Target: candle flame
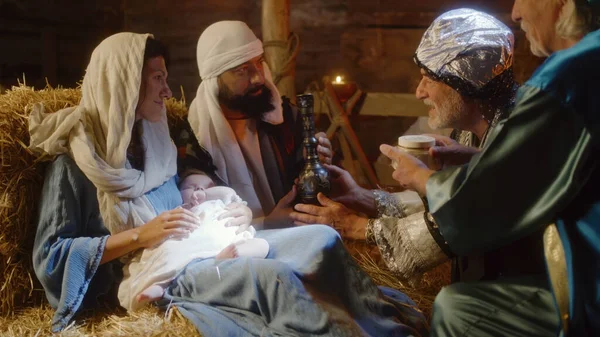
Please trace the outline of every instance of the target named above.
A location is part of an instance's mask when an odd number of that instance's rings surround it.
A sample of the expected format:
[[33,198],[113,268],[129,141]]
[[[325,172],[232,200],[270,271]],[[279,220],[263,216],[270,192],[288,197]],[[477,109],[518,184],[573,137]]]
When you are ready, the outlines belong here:
[[340,76],[336,76],[335,82],[338,84],[341,84],[342,82],[342,77]]

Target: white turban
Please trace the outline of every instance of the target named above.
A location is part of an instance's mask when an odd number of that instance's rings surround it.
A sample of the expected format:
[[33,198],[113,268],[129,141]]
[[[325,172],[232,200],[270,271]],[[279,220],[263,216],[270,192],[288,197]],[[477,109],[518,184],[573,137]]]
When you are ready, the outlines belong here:
[[[197,90],[197,94],[190,107],[188,118],[191,127],[200,145],[206,149],[212,156],[220,177],[242,197],[250,205],[256,205],[259,200],[254,188],[249,170],[234,133],[228,122],[225,118],[218,102],[218,95],[219,91],[217,77],[224,72],[263,54],[262,43],[244,22],[236,21],[222,21],[213,24],[206,29],[199,38],[197,48],[197,61],[202,82]],[[263,120],[271,124],[281,124],[283,120],[281,96],[273,82],[268,65],[264,62],[265,84],[271,91],[273,95],[271,102],[275,106],[274,110],[263,115]]]
[[45,113],[43,104],[35,104],[29,117],[30,145],[32,149],[52,154],[68,153],[87,177],[96,186],[101,215],[107,228],[114,234],[144,224],[156,216],[154,209],[144,194],[161,185],[176,174],[176,149],[169,136],[165,109],[160,122],[141,121],[142,143],[145,149],[144,171],[133,169],[126,158],[139,97],[146,40],[152,37],[148,34],[119,33],[105,39],[94,50],[83,81],[81,101],[77,107],[64,109],[54,113]]

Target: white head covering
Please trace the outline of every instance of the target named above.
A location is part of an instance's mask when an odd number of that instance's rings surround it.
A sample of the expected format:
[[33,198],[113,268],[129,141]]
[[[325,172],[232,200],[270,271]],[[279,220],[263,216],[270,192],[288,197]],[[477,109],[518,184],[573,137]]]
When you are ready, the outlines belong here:
[[43,104],[35,104],[29,117],[30,145],[32,149],[52,154],[68,153],[75,161],[78,166],[96,187],[101,214],[107,228],[113,233],[144,224],[156,216],[154,209],[143,194],[161,185],[176,174],[176,149],[169,136],[165,109],[160,122],[152,123],[145,120],[141,121],[142,143],[145,149],[144,171],[132,169],[126,157],[139,96],[146,40],[152,36],[148,34],[118,33],[107,38],[94,50],[83,81],[81,102],[77,107],[64,109],[55,113],[45,114]]
[[[202,82],[197,90],[197,94],[190,107],[188,118],[191,127],[200,145],[206,149],[212,156],[220,177],[242,197],[250,205],[260,204],[259,200],[254,188],[248,167],[234,133],[224,116],[218,101],[218,95],[219,91],[217,77],[226,71],[242,64],[264,53],[262,43],[244,22],[238,21],[221,21],[211,25],[200,36],[197,47],[197,61]],[[271,124],[279,124],[283,122],[282,101],[279,93],[273,82],[268,65],[264,62],[265,84],[271,91],[273,95],[271,102],[276,109],[263,115],[263,120]]]

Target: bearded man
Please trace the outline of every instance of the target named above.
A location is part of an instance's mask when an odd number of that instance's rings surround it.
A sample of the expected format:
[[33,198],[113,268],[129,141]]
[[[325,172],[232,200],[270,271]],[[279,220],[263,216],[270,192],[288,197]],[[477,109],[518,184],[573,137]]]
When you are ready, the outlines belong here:
[[[270,228],[292,225],[289,216],[296,193],[293,184],[303,166],[302,125],[295,108],[288,99],[281,97],[273,81],[269,67],[265,61],[262,43],[245,23],[238,21],[222,21],[210,25],[200,36],[197,47],[197,58],[199,71],[202,81],[191,104],[188,116],[189,127],[177,143],[183,150],[179,152],[184,158],[180,163],[180,171],[200,170],[204,172],[214,172],[218,179],[233,188],[248,205],[255,217],[254,226]],[[319,144],[317,150],[323,163],[331,163],[332,154],[330,142],[323,132],[315,134]],[[212,162],[207,164],[205,152],[213,158]]]

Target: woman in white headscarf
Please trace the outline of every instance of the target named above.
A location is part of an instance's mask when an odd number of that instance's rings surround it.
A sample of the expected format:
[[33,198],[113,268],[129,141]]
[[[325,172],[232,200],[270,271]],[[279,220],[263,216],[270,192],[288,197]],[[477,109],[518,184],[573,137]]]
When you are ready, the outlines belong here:
[[44,287],[50,304],[57,309],[53,322],[53,330],[63,329],[86,300],[86,293],[97,296],[105,294],[111,289],[115,271],[115,260],[141,248],[152,247],[168,239],[177,239],[187,236],[195,227],[195,216],[190,212],[178,207],[182,202],[176,183],[176,149],[170,140],[163,100],[172,96],[167,84],[166,49],[148,34],[120,33],[107,38],[94,50],[82,86],[82,98],[78,106],[47,115],[42,104],[35,105],[30,116],[31,146],[33,150],[59,156],[48,168],[46,180],[42,191],[40,213],[33,257],[36,274]]
[[[122,33],[107,38],[94,51],[84,79],[80,106],[45,115],[42,105],[35,106],[30,119],[31,148],[60,156],[49,167],[43,189],[33,257],[36,274],[44,287],[49,302],[56,310],[53,322],[53,331],[64,329],[78,311],[91,305],[104,295],[114,300],[115,285],[119,282],[117,261],[135,258],[140,248],[152,247],[165,240],[182,238],[195,228],[196,217],[186,210],[177,207],[182,201],[176,183],[175,149],[169,137],[163,100],[172,94],[167,85],[166,56],[148,35]],[[175,305],[205,336],[288,335],[306,334],[322,336],[355,335],[362,329],[372,335],[419,335],[425,326],[423,316],[412,308],[384,297],[368,276],[358,268],[346,251],[337,233],[327,226],[309,226],[295,229],[264,231],[260,235],[269,242],[270,251],[266,259],[237,258],[217,262],[213,259],[195,259],[168,285],[161,306]],[[329,312],[305,288],[307,281],[324,299],[333,296],[348,310],[341,323],[331,318]],[[403,302],[413,303],[399,293],[384,289],[386,293]],[[246,224],[251,221],[251,211],[232,212],[241,216]],[[131,271],[126,267],[124,273],[127,278]]]

